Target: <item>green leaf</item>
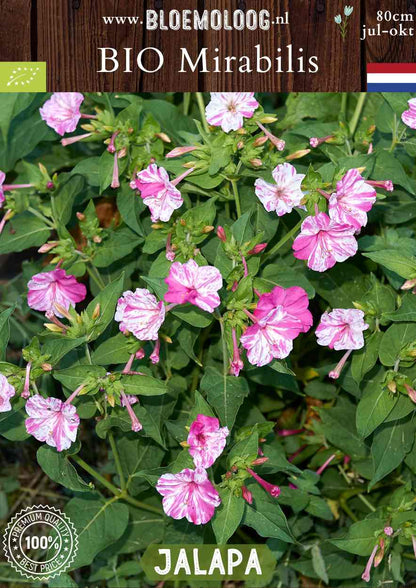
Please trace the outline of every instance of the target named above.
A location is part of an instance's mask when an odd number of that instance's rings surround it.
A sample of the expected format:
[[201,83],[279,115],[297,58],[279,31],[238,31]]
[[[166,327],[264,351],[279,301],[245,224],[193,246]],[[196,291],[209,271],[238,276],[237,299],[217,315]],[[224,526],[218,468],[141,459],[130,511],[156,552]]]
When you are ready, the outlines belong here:
[[164,381],[145,375],[128,375],[122,376],[121,380],[125,393],[133,395],[155,396],[157,395],[166,394],[167,390],[166,384]]
[[247,381],[241,377],[236,378],[228,375],[223,375],[212,367],[208,367],[201,381],[201,389],[207,393],[208,401],[216,411],[222,424],[227,426],[231,431],[238,411],[244,399],[249,393]]
[[77,365],[65,369],[53,372],[53,377],[60,382],[67,388],[72,391],[73,391],[79,386],[87,380],[94,377],[96,379],[105,377],[106,373],[106,369],[102,366],[88,365]]
[[384,249],[386,250],[362,253],[362,255],[396,273],[403,278],[408,279],[416,277],[416,258],[404,255],[393,249]]
[[55,449],[45,444],[40,447],[37,452],[37,460],[41,468],[50,479],[70,490],[82,492],[91,491],[91,487],[80,478],[75,468],[69,460],[68,452],[59,452]]
[[367,373],[373,368],[377,361],[378,357],[379,349],[383,334],[381,331],[375,331],[365,340],[365,345],[362,349],[354,351],[351,364],[351,374],[355,381],[359,384],[365,375]]
[[213,320],[213,315],[196,307],[189,304],[180,307],[176,307],[171,311],[173,315],[187,323],[195,327],[203,328],[209,325]]
[[321,409],[319,413],[322,419],[322,430],[328,441],[349,455],[354,458],[363,458],[367,456],[368,452],[367,446],[358,434],[355,426],[356,418],[356,407],[340,396],[336,407],[328,409]]
[[388,389],[380,383],[376,386],[371,386],[363,396],[358,405],[357,410],[357,432],[364,438],[371,434],[387,417],[397,402],[397,397],[390,393]]
[[26,109],[33,101],[36,96],[32,93],[21,93],[11,92],[5,94],[1,101],[0,118],[0,128],[5,142],[7,140],[8,132],[13,118]]
[[86,310],[89,316],[91,317],[98,304],[100,308],[100,313],[99,317],[95,322],[94,327],[89,337],[89,341],[97,339],[113,319],[117,302],[123,290],[124,280],[124,271],[118,278],[108,284],[89,304]]
[[371,449],[375,470],[374,475],[370,483],[369,490],[379,481],[401,464],[407,454],[411,449],[413,444],[416,425],[411,416],[405,419],[381,425],[376,431],[373,438],[372,451]]
[[215,534],[216,540],[218,544],[226,544],[228,540],[234,533],[240,524],[244,511],[244,507],[245,503],[243,498],[241,497],[234,496],[230,490],[226,488],[218,490],[221,498],[221,505],[216,511],[215,516],[212,520],[212,526]]
[[379,357],[382,364],[386,366],[394,366],[396,362],[400,357],[401,350],[416,339],[416,324],[401,324],[397,323],[390,326],[384,334],[379,349]]
[[416,296],[412,293],[407,293],[402,299],[401,305],[396,311],[392,312],[387,312],[383,314],[383,319],[384,317],[387,321],[400,322],[416,322]]
[[144,240],[128,227],[123,227],[111,232],[108,237],[101,243],[94,256],[93,262],[96,267],[107,267],[116,261],[126,256],[134,250],[134,249]]
[[84,178],[80,175],[73,175],[72,173],[65,183],[61,184],[52,198],[54,214],[55,219],[63,225],[67,224],[71,218],[72,210],[76,197],[83,191],[85,184]]
[[11,307],[0,313],[0,361],[4,361],[6,357],[6,349],[9,341],[10,333],[10,325],[9,320],[14,311],[14,307]]
[[125,364],[130,357],[131,342],[121,333],[120,333],[103,341],[92,354],[92,359],[93,363],[101,365],[121,364]]
[[49,362],[54,366],[68,353],[79,346],[86,343],[86,338],[82,337],[74,339],[71,339],[65,336],[47,338],[42,346],[42,353],[50,356]]
[[269,499],[267,494],[263,489],[250,484],[250,490],[254,496],[253,505],[246,505],[246,510],[241,524],[251,527],[262,537],[270,537],[277,538],[289,543],[295,542],[285,516],[276,499]]
[[314,544],[311,550],[312,562],[313,568],[320,579],[326,584],[328,584],[329,580],[324,558],[323,558],[321,550],[318,544]]
[[118,541],[111,546],[111,551],[117,554],[125,554],[134,553],[144,549],[150,544],[162,542],[165,531],[165,520],[164,516],[129,506],[130,515],[128,524],[125,531]]
[[350,526],[346,535],[342,538],[330,540],[330,543],[347,552],[358,555],[365,556],[370,555],[375,545],[377,533],[381,533],[385,526],[385,520],[381,519],[368,518],[355,523]]
[[125,223],[136,233],[142,237],[144,236],[144,230],[139,217],[145,207],[141,198],[132,190],[128,184],[123,184],[117,195],[117,207]]
[[51,231],[43,221],[29,213],[29,211],[14,217],[7,223],[0,236],[0,254],[15,252],[19,252],[32,247],[38,247],[42,245],[47,241]]
[[128,523],[129,511],[126,505],[115,501],[115,498],[106,501],[97,494],[93,494],[82,498],[78,497],[71,499],[66,506],[65,511],[77,530],[78,538],[78,551],[70,569],[76,569],[90,564],[98,553],[119,539],[126,529]]
[[372,176],[375,180],[391,180],[395,185],[399,184],[409,192],[414,195],[415,191],[413,183],[411,182],[398,158],[392,153],[385,150],[382,150],[377,153],[376,160],[376,164],[373,171]]

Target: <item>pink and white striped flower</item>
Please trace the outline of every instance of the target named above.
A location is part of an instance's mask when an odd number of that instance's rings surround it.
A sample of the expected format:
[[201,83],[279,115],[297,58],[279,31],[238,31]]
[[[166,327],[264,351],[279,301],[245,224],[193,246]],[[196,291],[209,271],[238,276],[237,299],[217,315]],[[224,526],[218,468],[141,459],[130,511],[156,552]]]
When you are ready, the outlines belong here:
[[167,515],[175,519],[181,519],[185,518],[190,522],[196,525],[206,524],[213,516],[216,508],[220,505],[221,500],[217,491],[209,479],[206,471],[202,468],[197,468],[194,470],[187,468],[176,474],[167,473],[160,477],[156,486],[156,490],[163,496],[162,506]]
[[11,406],[10,400],[15,394],[15,389],[8,381],[6,377],[2,374],[0,374],[0,413],[9,411],[12,407]]
[[320,346],[327,346],[331,349],[340,350],[352,350],[361,349],[364,345],[363,331],[369,328],[369,325],[364,322],[364,311],[357,309],[335,309],[330,312],[325,312],[322,316],[319,324],[316,330],[317,341]]
[[165,280],[169,287],[165,297],[165,301],[175,304],[184,304],[188,302],[208,312],[213,312],[216,307],[220,304],[220,298],[218,292],[222,286],[222,277],[220,272],[216,267],[210,266],[200,266],[192,259],[183,264],[179,262],[172,263],[168,276]]
[[61,136],[67,133],[74,132],[81,117],[80,107],[84,99],[83,93],[75,92],[55,92],[50,99],[46,101],[42,108],[40,108],[40,114],[43,120]]
[[322,272],[334,266],[336,262],[341,262],[354,255],[357,251],[357,242],[354,236],[355,230],[353,226],[343,223],[339,223],[329,217],[326,213],[321,212],[314,216],[309,216],[302,223],[300,236],[299,234],[293,244],[294,256],[298,259],[307,260],[307,265],[311,270]]
[[146,289],[142,288],[137,288],[134,292],[126,290],[118,301],[115,316],[115,320],[120,323],[119,328],[124,333],[127,331],[132,333],[138,339],[143,341],[148,340],[158,340],[158,332],[165,318],[165,307],[162,301],[158,301],[155,296]]
[[137,173],[136,178],[130,183],[130,187],[134,190],[139,190],[142,199],[145,205],[149,207],[151,214],[151,218],[153,222],[160,220],[166,223],[170,219],[174,211],[182,206],[183,200],[181,193],[175,186],[190,173],[194,170],[190,168],[177,178],[171,181],[167,171],[163,167],[159,167],[155,164],[150,164],[147,168]]
[[35,310],[46,312],[47,316],[53,316],[64,317],[56,308],[56,304],[66,310],[85,299],[87,292],[85,285],[78,282],[74,275],[68,275],[65,270],[59,268],[49,272],[45,272],[34,275],[28,283],[28,305]]
[[302,332],[306,332],[312,324],[312,316],[307,308],[308,300],[306,292],[301,287],[294,287],[286,289],[277,286],[271,293],[261,295],[253,316],[247,311],[245,312],[255,323],[248,327],[240,339],[243,346],[247,351],[247,357],[249,362],[260,367],[269,363],[275,358],[280,359],[287,357],[293,348],[293,340]]
[[413,129],[416,129],[416,98],[411,98],[408,102],[409,109],[403,112],[401,118],[404,124],[408,126]]
[[189,448],[189,452],[192,457],[197,468],[207,468],[211,466],[221,454],[226,444],[226,439],[229,434],[228,427],[219,427],[219,420],[216,418],[198,414],[196,420],[191,424],[187,440]]
[[221,126],[222,130],[227,133],[231,131],[235,131],[243,127],[244,122],[244,118],[251,118],[255,110],[258,108],[259,104],[254,97],[254,92],[211,92],[211,100],[207,106],[205,112],[207,121],[210,125],[217,126]]
[[301,189],[301,184],[305,176],[304,174],[298,174],[295,167],[289,163],[284,163],[276,166],[272,172],[272,174],[275,184],[271,184],[260,178],[256,179],[255,184],[255,192],[267,212],[275,211],[279,217],[291,212],[295,206],[300,206],[302,200],[304,195]]
[[357,230],[367,224],[367,212],[370,211],[376,200],[376,192],[374,188],[366,182],[357,169],[351,169],[345,174],[341,180],[337,182],[336,192],[331,195],[329,199],[329,217],[337,223],[351,225]]
[[26,411],[29,416],[25,422],[27,432],[32,435],[38,440],[44,442],[60,451],[68,449],[75,440],[80,421],[79,417],[76,411],[76,407],[69,403],[53,397],[45,398],[38,394],[28,399],[25,407]]

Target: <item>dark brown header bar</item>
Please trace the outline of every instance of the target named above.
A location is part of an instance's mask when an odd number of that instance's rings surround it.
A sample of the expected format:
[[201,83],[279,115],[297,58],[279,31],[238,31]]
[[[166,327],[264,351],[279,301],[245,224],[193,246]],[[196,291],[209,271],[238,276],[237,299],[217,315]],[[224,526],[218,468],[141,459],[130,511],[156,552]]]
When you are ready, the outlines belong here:
[[48,89],[56,91],[192,91],[196,90],[303,91],[358,91],[366,89],[367,63],[411,63],[416,61],[416,45],[415,40],[416,0],[347,0],[343,2],[331,0],[219,0],[215,1],[167,0],[124,0],[120,2],[102,0],[0,0],[1,16],[0,61],[47,61]]

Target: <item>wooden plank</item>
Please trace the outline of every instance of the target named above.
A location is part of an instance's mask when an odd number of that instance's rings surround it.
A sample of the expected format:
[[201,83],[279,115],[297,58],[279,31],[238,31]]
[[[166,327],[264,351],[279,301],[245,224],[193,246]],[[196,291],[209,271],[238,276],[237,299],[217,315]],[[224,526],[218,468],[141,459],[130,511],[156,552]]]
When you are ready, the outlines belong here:
[[[404,63],[411,62],[416,62],[416,48],[415,37],[393,36],[383,34],[380,36],[368,36],[366,42],[366,59],[367,63],[383,62],[390,63],[400,62]],[[366,0],[366,22],[367,28],[372,28],[377,27],[377,12],[381,10],[383,12],[388,10],[392,14],[409,14],[413,16],[414,22],[403,22],[403,27],[413,27],[416,31],[416,2],[413,0],[391,0],[381,3],[377,0]],[[395,27],[399,28],[400,24],[393,21],[387,22],[381,22],[381,30],[387,30]]]
[[32,57],[31,44],[31,32],[32,0],[0,0],[0,13],[1,17],[0,22],[0,61],[28,61],[35,60],[36,56]]

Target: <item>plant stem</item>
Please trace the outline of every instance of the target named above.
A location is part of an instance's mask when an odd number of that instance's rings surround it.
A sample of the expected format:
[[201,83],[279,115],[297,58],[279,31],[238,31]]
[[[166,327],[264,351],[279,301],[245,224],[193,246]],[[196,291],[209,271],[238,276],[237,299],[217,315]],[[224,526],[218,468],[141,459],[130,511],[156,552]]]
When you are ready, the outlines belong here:
[[295,235],[302,225],[303,219],[302,219],[298,221],[298,223],[287,233],[286,233],[272,249],[263,256],[263,260],[273,255],[291,238]]
[[346,115],[347,107],[347,102],[348,94],[347,92],[343,92],[341,95],[341,103],[340,116],[342,120],[344,120]]
[[90,265],[87,265],[87,269],[88,273],[92,279],[99,288],[101,290],[105,288],[105,284],[99,272],[96,267],[92,264],[88,264]]
[[83,459],[77,455],[71,455],[70,458],[81,467],[94,478],[98,481],[112,493],[117,497],[120,493],[120,489],[107,480],[98,472],[87,463]]
[[44,222],[50,227],[48,228],[54,229],[56,228],[54,224],[41,213],[32,207],[30,205],[27,210],[32,214],[40,219]]
[[205,111],[205,106],[202,93],[198,92],[195,93],[195,94],[198,106],[200,112],[201,120],[204,129],[208,134],[209,132],[209,128],[208,124],[206,120]]
[[190,103],[191,99],[191,93],[189,92],[185,92],[183,96],[183,112],[185,116],[187,116],[189,112]]
[[237,218],[240,218],[242,212],[241,211],[241,205],[240,200],[237,183],[237,180],[231,180],[232,187],[233,189],[233,193],[235,201],[237,214]]
[[366,98],[366,93],[362,91],[359,95],[355,109],[349,125],[350,132],[350,136],[353,137],[358,124],[358,123],[364,103]]
[[70,458],[94,478],[98,481],[112,493],[116,499],[124,500],[136,507],[146,511],[156,513],[160,515],[164,514],[162,510],[158,508],[139,501],[129,496],[126,490],[121,490],[108,481],[100,474],[80,457],[77,455],[71,455]]
[[126,486],[126,482],[123,471],[121,463],[120,458],[116,444],[113,433],[110,431],[108,434],[108,436],[114,459],[122,490],[125,490]]

